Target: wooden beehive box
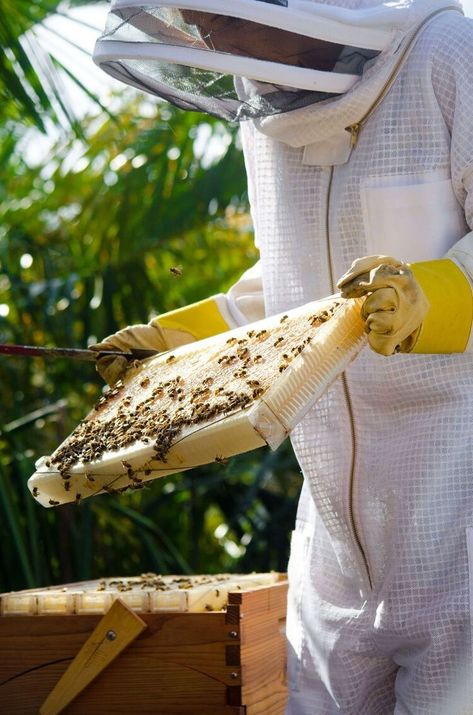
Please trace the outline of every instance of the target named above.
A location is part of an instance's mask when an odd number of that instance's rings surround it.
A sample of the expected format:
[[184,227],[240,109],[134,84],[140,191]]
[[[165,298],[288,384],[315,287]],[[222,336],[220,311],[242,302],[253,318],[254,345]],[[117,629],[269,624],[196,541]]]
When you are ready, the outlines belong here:
[[[63,712],[68,715],[283,715],[286,701],[285,669],[286,665],[285,626],[287,581],[281,576],[279,581],[271,585],[230,592],[226,611],[139,613],[148,626]],[[7,615],[0,617],[0,712],[4,715],[37,715],[40,707],[100,620],[101,615]]]

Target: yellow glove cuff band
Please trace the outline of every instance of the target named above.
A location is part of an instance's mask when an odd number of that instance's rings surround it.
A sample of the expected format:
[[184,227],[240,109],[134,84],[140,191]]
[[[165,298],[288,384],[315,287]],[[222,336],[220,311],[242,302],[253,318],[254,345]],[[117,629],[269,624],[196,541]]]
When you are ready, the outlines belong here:
[[196,340],[200,340],[229,330],[229,326],[220,313],[217,303],[212,297],[204,300],[164,314],[155,319],[161,328],[188,333]]
[[430,305],[430,309],[422,324],[419,337],[411,353],[463,353],[467,347],[473,320],[473,295],[472,288],[467,278],[460,268],[452,261],[448,259],[441,259],[432,261],[413,264],[410,267],[425,295]]

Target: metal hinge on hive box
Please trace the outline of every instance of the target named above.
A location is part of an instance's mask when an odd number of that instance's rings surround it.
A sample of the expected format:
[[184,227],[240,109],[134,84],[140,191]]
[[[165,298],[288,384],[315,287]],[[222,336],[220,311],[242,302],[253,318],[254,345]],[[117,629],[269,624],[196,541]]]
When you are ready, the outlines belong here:
[[360,315],[360,301],[331,297],[220,335],[187,345],[131,366],[125,379],[101,398],[95,408],[52,455],[39,460],[28,485],[33,495],[44,507],[80,500],[99,493],[142,488],[147,481],[244,452],[266,444],[275,449],[357,354],[365,343],[364,325]]
[[[134,579],[112,579],[0,595],[0,711],[13,715],[54,715],[63,711],[68,715],[174,715],[283,715],[286,701],[285,668],[286,661],[284,632],[287,586],[284,575],[267,574],[161,577],[149,573]],[[156,598],[147,598],[133,600],[131,595],[143,591]],[[116,600],[106,614],[98,613],[100,608],[106,610],[118,595],[127,605]],[[163,583],[170,588],[160,592]],[[150,584],[142,590],[139,583]]]

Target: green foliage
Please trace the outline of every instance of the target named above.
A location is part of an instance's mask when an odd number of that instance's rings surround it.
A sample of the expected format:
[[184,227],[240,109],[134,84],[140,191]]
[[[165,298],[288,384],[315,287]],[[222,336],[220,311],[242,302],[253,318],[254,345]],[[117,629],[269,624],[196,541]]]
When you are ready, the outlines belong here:
[[0,15],[2,19],[0,26],[0,125],[13,121],[18,121],[34,126],[43,132],[47,132],[47,121],[66,126],[76,134],[81,137],[81,126],[63,92],[63,77],[64,73],[90,97],[96,104],[100,105],[99,99],[85,87],[81,83],[75,75],[65,68],[59,57],[37,38],[37,29],[47,18],[59,10],[65,15],[70,7],[93,3],[82,0],[71,0],[67,3],[56,0],[16,0],[12,2],[0,0]]
[[[256,259],[246,201],[243,162],[236,134],[220,123],[162,105],[151,105],[138,98],[125,106],[116,100],[117,120],[102,114],[83,123],[83,139],[60,139],[40,166],[28,166],[12,126],[0,125],[0,328],[0,342],[81,347],[130,323],[147,321],[151,315],[173,309],[225,289]],[[38,457],[52,452],[90,408],[101,391],[101,382],[89,363],[0,358],[2,410],[0,441],[0,536],[3,548],[0,563],[0,590],[153,570],[164,572],[285,569],[287,546],[300,481],[297,466],[287,445],[276,454],[261,450],[231,460],[228,465],[212,465],[154,482],[146,489],[119,497],[106,495],[85,501],[82,505],[46,510],[34,502],[25,486]],[[182,266],[182,277],[173,276],[170,267]]]

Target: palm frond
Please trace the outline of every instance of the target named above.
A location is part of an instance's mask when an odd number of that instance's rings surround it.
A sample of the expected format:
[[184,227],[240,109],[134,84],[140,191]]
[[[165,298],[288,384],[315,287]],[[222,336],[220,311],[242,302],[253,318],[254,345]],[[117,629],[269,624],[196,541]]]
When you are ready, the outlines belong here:
[[60,0],[36,0],[33,4],[27,0],[19,0],[14,4],[0,0],[0,12],[3,19],[0,28],[0,83],[0,96],[2,100],[0,111],[0,122],[14,120],[35,126],[42,132],[46,132],[46,119],[80,134],[80,126],[71,103],[63,85],[63,77],[69,76],[95,104],[101,106],[98,96],[75,77],[74,72],[66,69],[62,58],[48,46],[38,29],[44,28],[45,21],[58,11],[61,16],[93,29],[93,26],[76,19],[69,15],[67,9],[74,6],[97,3],[77,2],[70,2],[65,9]]

